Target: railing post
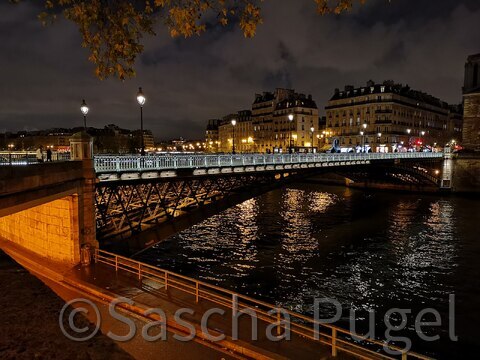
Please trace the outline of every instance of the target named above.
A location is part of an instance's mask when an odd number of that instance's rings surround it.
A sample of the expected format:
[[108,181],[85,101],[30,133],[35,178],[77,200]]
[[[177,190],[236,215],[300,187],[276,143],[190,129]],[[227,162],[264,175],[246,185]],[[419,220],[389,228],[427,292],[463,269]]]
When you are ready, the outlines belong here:
[[99,250],[98,248],[95,248],[94,255],[95,253],[94,260],[96,264],[98,262]]
[[407,352],[402,352],[401,359],[403,360],[407,360]]
[[138,278],[141,282],[142,277],[141,272],[141,263],[138,263]]
[[165,276],[164,280],[165,284],[165,290],[168,290],[168,274],[169,273],[165,272]]
[[281,334],[281,313],[279,308],[277,308],[277,336],[280,336]]
[[118,256],[115,256],[115,269],[117,273],[118,270]]
[[332,328],[332,356],[337,356],[337,349],[336,345],[337,335],[337,330],[334,328]]
[[196,287],[196,303],[200,302],[199,301],[199,285],[198,281],[195,281]]

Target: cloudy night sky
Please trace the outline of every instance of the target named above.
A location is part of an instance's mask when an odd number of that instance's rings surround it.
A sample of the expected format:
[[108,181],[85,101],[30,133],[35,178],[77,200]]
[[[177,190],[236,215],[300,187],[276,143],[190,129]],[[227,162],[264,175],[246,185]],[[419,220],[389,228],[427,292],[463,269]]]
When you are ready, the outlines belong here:
[[365,6],[340,16],[317,16],[313,0],[264,0],[263,7],[264,24],[260,26],[254,39],[245,39],[239,27],[217,28],[200,36],[187,39],[171,39],[162,24],[157,27],[157,36],[145,38],[145,52],[136,62],[137,77],[123,82],[116,79],[101,81],[93,77],[94,66],[87,61],[88,51],[80,47],[81,39],[75,24],[62,20],[49,27],[42,27],[36,17],[40,9],[26,0],[21,5],[12,5],[3,1],[0,7],[0,132],[49,128],[81,126],[83,121],[79,108],[84,97],[91,108],[88,120],[90,126],[100,127],[112,123],[131,130],[139,127],[139,113],[135,98],[138,86],[142,86],[147,97],[145,109],[145,127],[151,129],[158,140],[176,137],[202,138],[206,121],[238,110],[250,108],[255,93],[272,90],[276,87],[289,87],[306,94],[312,94],[323,114],[325,104],[335,89],[348,84],[360,86],[370,79],[377,81],[392,79],[431,94],[451,103],[460,103],[464,63],[467,55],[480,52],[480,0],[398,0],[369,0]]

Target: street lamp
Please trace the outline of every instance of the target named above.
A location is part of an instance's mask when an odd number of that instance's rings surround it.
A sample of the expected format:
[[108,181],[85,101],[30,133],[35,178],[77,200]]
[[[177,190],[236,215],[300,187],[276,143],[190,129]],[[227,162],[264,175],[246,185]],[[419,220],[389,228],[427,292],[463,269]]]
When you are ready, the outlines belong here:
[[235,129],[236,123],[237,123],[235,119],[233,119],[231,120],[232,128],[232,154],[235,154]]
[[[365,135],[363,138],[363,152],[365,152]],[[364,130],[367,128],[367,124],[365,123],[363,123],[362,126]],[[361,132],[364,134],[367,132],[363,131]]]
[[314,151],[313,152],[314,144],[314,130],[315,130],[313,126],[309,129],[311,130],[311,134],[312,144],[311,142],[312,154]]
[[408,135],[408,148],[412,147],[411,146],[411,138],[410,136],[411,130],[412,129],[408,128],[407,127],[406,132]]
[[363,152],[364,135],[364,131],[360,131],[361,139],[361,152]]
[[12,164],[12,149],[14,148],[14,144],[8,144],[9,154],[9,163]]
[[82,100],[82,103],[80,109],[84,117],[84,128],[86,132],[87,127],[86,122],[86,117],[89,111],[89,108],[86,103],[85,100]]
[[420,134],[421,136],[422,148],[426,147],[425,146],[425,141],[424,137],[426,133],[425,131],[421,131]]
[[141,130],[140,128],[141,134],[141,156],[145,156],[144,140],[143,121],[143,106],[146,102],[146,98],[143,93],[142,88],[140,86],[137,95],[137,101],[140,106],[140,120]]
[[293,114],[289,114],[288,116],[289,124],[289,153],[292,153],[293,151],[293,145],[292,132],[292,128],[291,124],[294,119],[294,115]]

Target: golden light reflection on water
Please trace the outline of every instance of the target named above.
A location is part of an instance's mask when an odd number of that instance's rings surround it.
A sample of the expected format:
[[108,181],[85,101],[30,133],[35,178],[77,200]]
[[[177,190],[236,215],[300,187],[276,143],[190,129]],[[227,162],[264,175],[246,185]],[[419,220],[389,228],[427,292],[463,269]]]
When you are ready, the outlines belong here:
[[[229,209],[173,237],[168,241],[143,253],[141,260],[252,296],[259,299],[311,315],[314,298],[328,297],[337,299],[345,309],[363,310],[374,309],[381,317],[388,308],[418,308],[432,307],[439,310],[443,320],[448,314],[448,293],[463,294],[463,303],[474,309],[478,307],[479,246],[476,224],[478,220],[478,200],[451,198],[442,199],[432,196],[391,193],[367,193],[345,188],[323,187],[307,184],[273,191]],[[322,316],[332,316],[330,309],[322,309]],[[366,317],[360,310],[358,318]],[[445,331],[445,326],[438,331]]]
[[309,314],[314,297],[334,297],[346,306],[355,309],[377,309],[389,304],[414,300],[429,304],[443,298],[451,290],[442,279],[453,271],[457,251],[455,210],[452,202],[411,195],[402,196],[380,193],[372,195],[345,188],[324,189],[298,186],[270,192],[260,197],[244,202],[189,229],[174,237],[171,243],[174,247],[170,253],[157,252],[156,256],[163,258],[161,265],[237,291]]
[[284,228],[281,241],[282,249],[286,252],[281,254],[280,260],[287,264],[290,263],[305,260],[317,255],[316,251],[319,245],[312,223],[312,213],[325,213],[330,205],[335,204],[335,195],[323,192],[313,192],[289,188],[284,192],[280,214]]

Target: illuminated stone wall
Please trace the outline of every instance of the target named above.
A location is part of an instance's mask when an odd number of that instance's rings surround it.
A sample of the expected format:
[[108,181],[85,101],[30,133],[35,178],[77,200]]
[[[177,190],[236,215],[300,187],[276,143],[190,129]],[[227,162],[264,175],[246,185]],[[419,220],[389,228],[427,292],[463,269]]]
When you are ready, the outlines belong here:
[[78,206],[78,196],[73,195],[6,216],[0,218],[0,236],[42,256],[55,261],[65,262],[75,264],[79,262],[80,252]]
[[480,93],[476,93],[474,94],[470,94],[464,95],[464,112],[463,135],[463,142],[462,144],[465,148],[473,150],[480,150]]

